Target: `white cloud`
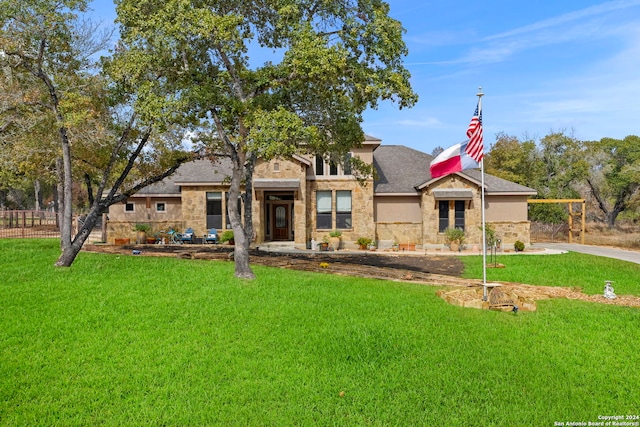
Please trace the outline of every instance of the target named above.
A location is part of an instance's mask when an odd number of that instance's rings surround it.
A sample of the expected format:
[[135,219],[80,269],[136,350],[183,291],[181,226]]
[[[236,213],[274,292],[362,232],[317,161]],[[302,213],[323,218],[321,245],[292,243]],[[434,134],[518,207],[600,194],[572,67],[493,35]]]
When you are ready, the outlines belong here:
[[486,41],[505,38],[533,32],[538,32],[543,29],[560,26],[572,22],[594,16],[598,16],[605,13],[637,6],[640,6],[640,0],[618,0],[604,3],[555,17],[540,21],[518,28],[484,38]]

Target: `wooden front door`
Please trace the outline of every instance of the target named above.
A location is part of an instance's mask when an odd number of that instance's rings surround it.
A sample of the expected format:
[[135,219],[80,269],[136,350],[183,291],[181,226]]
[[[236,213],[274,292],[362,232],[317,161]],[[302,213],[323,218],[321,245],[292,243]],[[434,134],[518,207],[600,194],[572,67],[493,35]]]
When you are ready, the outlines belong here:
[[273,204],[273,217],[274,225],[273,229],[274,231],[273,240],[290,240],[290,218],[288,206],[287,204]]

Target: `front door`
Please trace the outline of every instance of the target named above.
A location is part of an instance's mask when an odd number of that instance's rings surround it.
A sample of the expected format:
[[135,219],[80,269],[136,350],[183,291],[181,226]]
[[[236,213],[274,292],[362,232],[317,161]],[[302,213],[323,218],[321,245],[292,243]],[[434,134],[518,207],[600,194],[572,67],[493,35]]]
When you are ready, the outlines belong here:
[[290,222],[288,206],[287,204],[273,204],[273,215],[274,225],[273,229],[274,231],[273,240],[289,240],[289,236]]

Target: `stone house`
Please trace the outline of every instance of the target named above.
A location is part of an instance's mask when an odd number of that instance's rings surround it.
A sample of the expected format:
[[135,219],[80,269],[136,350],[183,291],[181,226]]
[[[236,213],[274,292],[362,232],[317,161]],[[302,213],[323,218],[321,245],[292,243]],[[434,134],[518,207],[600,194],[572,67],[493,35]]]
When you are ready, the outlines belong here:
[[[359,184],[350,172],[337,164],[327,162],[321,158],[298,156],[258,162],[254,171],[252,209],[256,244],[274,241],[288,241],[301,248],[309,247],[311,240],[319,242],[332,230],[341,230],[343,248],[355,248],[358,237],[367,237],[377,242],[380,248],[390,247],[394,243],[419,248],[442,247],[446,240],[444,230],[450,226],[465,229],[467,245],[481,243],[481,174],[479,170],[469,170],[436,179],[431,178],[428,168],[434,157],[402,145],[382,145],[381,140],[367,136],[361,147],[353,149],[350,154],[374,165],[377,174],[363,185]],[[211,228],[223,230],[231,227],[226,212],[230,165],[223,162],[213,164],[208,160],[197,160],[181,166],[173,176],[134,195],[124,203],[111,206],[108,214],[107,233],[109,243],[119,237],[134,237],[133,227],[137,223],[151,224],[153,230],[194,228],[196,236],[202,236]],[[505,244],[513,244],[517,239],[529,245],[529,222],[527,218],[527,199],[537,193],[533,189],[485,174],[485,220],[495,226],[497,234]]]

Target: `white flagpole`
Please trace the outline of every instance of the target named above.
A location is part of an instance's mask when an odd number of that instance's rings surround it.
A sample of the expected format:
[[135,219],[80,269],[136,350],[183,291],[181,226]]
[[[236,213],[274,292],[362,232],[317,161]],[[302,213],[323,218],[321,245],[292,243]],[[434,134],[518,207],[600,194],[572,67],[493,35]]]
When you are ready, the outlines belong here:
[[[481,169],[481,210],[482,232],[483,263],[483,301],[488,301],[487,288],[486,259],[486,254],[487,250],[486,245],[486,236],[485,213],[485,194],[484,171],[484,156],[480,163]],[[480,86],[477,95],[479,99],[478,102],[478,113],[481,118],[482,112],[482,97],[484,94]],[[484,141],[483,143],[483,152],[484,150]],[[481,122],[480,126],[483,126]],[[484,131],[484,126],[482,130]]]

